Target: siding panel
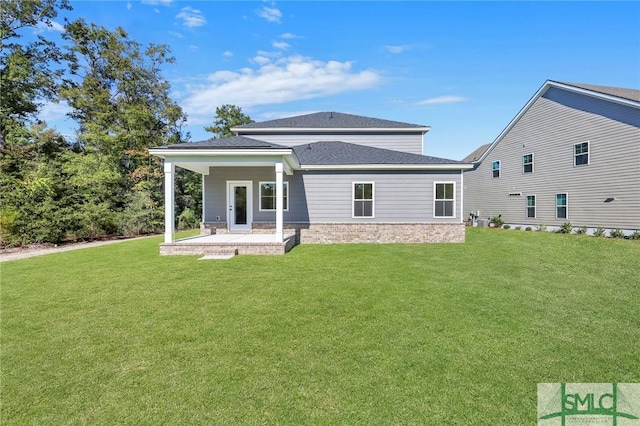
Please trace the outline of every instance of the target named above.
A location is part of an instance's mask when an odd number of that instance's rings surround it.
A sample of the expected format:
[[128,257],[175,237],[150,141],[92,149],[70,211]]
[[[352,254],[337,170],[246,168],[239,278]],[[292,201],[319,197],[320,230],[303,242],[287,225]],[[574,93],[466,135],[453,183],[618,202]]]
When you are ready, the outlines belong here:
[[[326,222],[341,223],[345,222],[408,223],[461,223],[461,172],[442,172],[438,173],[424,172],[332,172],[318,171],[316,172],[296,172],[291,176],[285,176],[284,180],[289,182],[290,194],[290,210],[284,213],[284,222]],[[226,217],[226,181],[231,180],[252,180],[253,186],[254,221],[275,221],[275,212],[260,212],[258,208],[259,181],[275,181],[275,171],[269,167],[227,168],[211,168],[210,175],[205,177],[205,221],[215,221],[217,215],[224,221]],[[456,186],[456,218],[433,218],[433,191],[434,181],[454,182]],[[352,218],[352,182],[375,182],[375,218]]]
[[395,134],[391,133],[387,134],[367,134],[357,133],[325,134],[307,134],[250,134],[245,136],[252,138],[291,147],[321,141],[339,141],[378,148],[400,151],[423,155],[423,137],[422,133]]
[[[559,225],[568,220],[575,226],[601,226],[611,228],[640,229],[640,111],[634,108],[551,87],[545,94],[536,101],[475,170],[465,173],[465,212],[480,210],[482,218],[501,214],[507,223]],[[590,165],[574,166],[573,144],[587,141],[591,144],[589,148]],[[568,193],[568,219],[555,219],[555,193]],[[526,195],[537,195],[537,216],[535,220],[526,220],[525,215]],[[522,174],[522,154],[534,153],[534,174]],[[501,177],[496,179],[491,177],[491,163],[497,160],[501,161]],[[508,197],[511,192],[522,192],[522,197]],[[611,202],[604,202],[609,198],[616,198]]]

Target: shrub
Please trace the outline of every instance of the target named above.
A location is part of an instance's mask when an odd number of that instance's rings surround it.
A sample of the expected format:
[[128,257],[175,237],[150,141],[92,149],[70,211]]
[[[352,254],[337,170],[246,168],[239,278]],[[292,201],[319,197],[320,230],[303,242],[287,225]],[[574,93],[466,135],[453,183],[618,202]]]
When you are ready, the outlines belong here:
[[610,231],[610,237],[613,238],[624,238],[625,236],[624,232],[620,229],[618,228]]
[[515,228],[514,226],[514,230],[521,230],[521,227],[520,226],[516,226]]
[[491,217],[489,222],[494,224],[496,228],[501,228],[504,223],[504,221],[499,214],[498,216]]
[[193,229],[198,227],[200,222],[199,219],[191,209],[185,208],[178,218],[178,229]]
[[579,227],[581,228],[576,229],[576,234],[580,235],[584,235],[587,234],[588,230],[589,229],[585,226]]
[[532,227],[528,226],[525,228],[525,231],[532,231]]
[[606,236],[606,232],[604,228],[602,227],[597,227],[593,234],[594,237],[604,237]]
[[571,234],[573,229],[572,224],[569,222],[564,222],[561,226],[558,232],[564,234]]
[[504,224],[503,227],[503,229],[507,229],[507,230],[511,228],[512,227],[508,224]]
[[547,225],[543,224],[539,224],[541,225],[538,225],[538,229],[536,229],[540,232],[546,232],[547,230]]
[[629,237],[630,239],[635,240],[640,240],[640,230],[635,230]]

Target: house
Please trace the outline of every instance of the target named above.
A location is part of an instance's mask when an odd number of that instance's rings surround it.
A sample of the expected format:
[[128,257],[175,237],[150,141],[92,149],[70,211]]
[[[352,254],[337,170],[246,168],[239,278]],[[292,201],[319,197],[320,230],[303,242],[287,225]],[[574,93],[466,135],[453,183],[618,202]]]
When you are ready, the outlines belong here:
[[568,222],[577,227],[635,230],[640,228],[640,90],[548,81],[542,86],[495,140],[476,160],[469,158],[475,167],[465,173],[464,183],[465,189],[464,210],[467,214],[479,211],[480,219],[501,215],[506,224],[521,226],[547,225],[552,229]]
[[[423,137],[431,127],[334,112],[322,112],[244,125],[231,129],[238,135],[228,138],[152,148],[150,153],[164,159],[165,185],[165,243],[160,247],[163,254],[204,253],[215,251],[204,243],[221,244],[240,253],[284,253],[297,243],[388,243],[463,242],[465,237],[463,218],[463,171],[473,167],[462,162],[423,155]],[[176,166],[202,174],[203,196],[203,236],[191,241],[174,241],[174,176]]]

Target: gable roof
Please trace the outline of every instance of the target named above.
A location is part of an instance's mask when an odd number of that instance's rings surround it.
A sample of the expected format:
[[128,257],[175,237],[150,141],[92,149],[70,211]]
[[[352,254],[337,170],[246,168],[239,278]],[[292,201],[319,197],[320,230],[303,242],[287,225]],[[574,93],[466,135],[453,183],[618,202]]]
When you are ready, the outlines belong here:
[[636,89],[619,88],[617,87],[603,86],[587,84],[565,82],[560,84],[562,84],[599,93],[635,101],[640,102],[640,90]]
[[402,152],[365,146],[337,141],[322,141],[292,147],[302,167],[311,166],[384,165],[399,165],[403,166],[416,165],[448,165],[463,166],[467,164],[459,161]]
[[372,131],[389,131],[391,130],[405,132],[426,132],[430,130],[429,126],[393,121],[349,114],[334,112],[319,112],[310,114],[278,119],[255,123],[250,123],[234,127],[230,130],[240,133],[257,133],[267,131],[277,131],[282,132],[299,131],[310,131],[323,132],[340,130],[361,131],[365,130]]
[[487,150],[491,144],[489,143],[481,146],[474,151],[470,154],[465,157],[462,161],[467,163],[471,163],[477,161],[484,153]]
[[486,157],[505,136],[519,120],[531,107],[531,106],[551,88],[556,88],[569,91],[628,106],[635,108],[640,109],[640,90],[593,85],[578,83],[565,83],[551,80],[547,80],[542,86],[527,103],[509,123],[505,128],[491,144],[476,162],[481,163]]

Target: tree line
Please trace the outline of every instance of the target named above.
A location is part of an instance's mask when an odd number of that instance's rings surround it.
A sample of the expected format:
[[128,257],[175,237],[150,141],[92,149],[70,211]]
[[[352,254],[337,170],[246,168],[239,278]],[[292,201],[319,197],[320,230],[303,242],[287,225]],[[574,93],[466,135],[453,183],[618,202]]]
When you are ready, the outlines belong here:
[[[162,67],[175,61],[168,46],[160,44],[141,45],[120,28],[113,30],[80,19],[65,23],[61,44],[48,40],[41,32],[33,41],[23,42],[23,34],[43,25],[51,26],[60,11],[72,10],[68,0],[1,0],[0,49],[0,244],[4,246],[37,243],[58,243],[69,240],[90,239],[113,235],[136,235],[159,232],[163,229],[163,177],[161,160],[149,155],[148,148],[190,141],[190,135],[183,130],[187,118],[181,107],[170,97],[170,84],[161,74]],[[201,176],[181,169],[176,176],[176,213],[179,228],[197,227],[201,210]],[[70,108],[69,116],[78,125],[74,136],[69,137],[48,126],[39,116],[44,102],[65,102]],[[251,121],[237,106],[225,105],[216,110],[216,123],[206,129],[218,137],[230,136],[229,127]]]

